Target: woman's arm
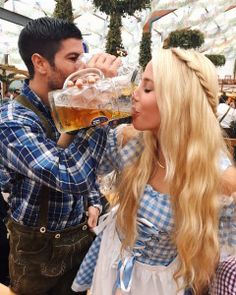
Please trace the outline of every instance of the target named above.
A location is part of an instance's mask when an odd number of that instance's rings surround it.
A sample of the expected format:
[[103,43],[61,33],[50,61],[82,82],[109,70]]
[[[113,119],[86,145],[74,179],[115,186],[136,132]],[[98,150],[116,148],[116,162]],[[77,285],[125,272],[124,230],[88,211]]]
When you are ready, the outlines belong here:
[[234,166],[230,166],[222,173],[221,180],[221,192],[225,195],[230,195],[230,196],[234,193],[236,193],[236,169]]
[[[117,140],[121,147],[125,146],[131,139],[138,135],[138,131],[130,124],[131,125],[121,125],[116,128],[120,129],[122,129],[121,130],[118,135],[118,139]],[[75,135],[67,133],[62,133],[57,143],[57,145],[63,148],[64,148],[68,147],[73,140],[75,136]]]
[[113,171],[117,171],[118,172],[122,170],[127,165],[131,164],[140,154],[142,152],[143,146],[142,142],[140,141],[139,132],[134,129],[132,125],[128,124],[124,124],[110,130],[108,136],[105,151],[103,155],[102,159],[98,166],[97,175],[105,175]]

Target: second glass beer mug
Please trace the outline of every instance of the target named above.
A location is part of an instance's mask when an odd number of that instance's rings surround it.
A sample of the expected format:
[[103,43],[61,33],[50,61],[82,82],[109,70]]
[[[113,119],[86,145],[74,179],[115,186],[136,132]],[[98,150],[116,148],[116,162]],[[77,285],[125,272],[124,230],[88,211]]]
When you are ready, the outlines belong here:
[[[112,120],[128,117],[131,115],[131,107],[132,101],[131,97],[136,84],[135,83],[139,72],[137,69],[131,73],[111,78],[105,78],[100,70],[93,68],[88,68],[86,69],[77,71],[69,76],[64,83],[63,89],[52,91],[49,94],[49,101],[53,118],[57,127],[60,132],[68,132],[87,127],[105,124]],[[83,81],[83,85],[80,89],[76,86],[68,87],[68,82],[77,80],[79,78]],[[91,84],[91,77],[94,78],[95,82]]]

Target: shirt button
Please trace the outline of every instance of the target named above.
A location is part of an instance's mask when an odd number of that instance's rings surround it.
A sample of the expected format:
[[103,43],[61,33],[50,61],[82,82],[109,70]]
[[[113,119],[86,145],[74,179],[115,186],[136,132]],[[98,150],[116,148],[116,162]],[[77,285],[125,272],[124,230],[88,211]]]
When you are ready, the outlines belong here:
[[60,238],[60,234],[59,233],[55,235],[55,238],[58,239]]
[[82,229],[84,232],[87,228],[87,225],[83,225]]
[[46,232],[46,228],[45,227],[41,227],[40,230],[41,233],[45,233]]

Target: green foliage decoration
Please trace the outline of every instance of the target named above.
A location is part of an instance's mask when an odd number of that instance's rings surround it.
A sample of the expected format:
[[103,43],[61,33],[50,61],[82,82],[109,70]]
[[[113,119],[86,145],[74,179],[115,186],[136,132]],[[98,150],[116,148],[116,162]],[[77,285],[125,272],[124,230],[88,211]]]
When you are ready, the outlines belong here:
[[152,58],[151,53],[151,33],[149,32],[143,32],[142,38],[140,46],[139,63],[144,70],[147,64],[151,59]]
[[117,51],[118,48],[122,48],[123,47],[122,42],[120,27],[121,27],[121,16],[118,14],[112,14],[110,18],[109,31],[108,31],[106,47],[106,52],[107,52],[116,56],[118,56],[119,55]]
[[54,11],[53,16],[56,18],[65,19],[63,20],[68,20],[69,22],[73,22],[74,18],[73,16],[72,5],[71,0],[55,0],[56,2],[55,10]]
[[223,55],[218,55],[210,54],[212,55],[206,54],[205,56],[209,59],[210,59],[212,63],[216,66],[223,66],[225,64],[226,60],[225,56]]
[[201,31],[197,30],[183,29],[179,30],[177,30],[170,33],[168,37],[165,45],[166,47],[164,48],[177,47],[178,47],[186,49],[195,48],[193,49],[200,47],[204,42],[204,35]]
[[115,13],[122,15],[128,14],[129,15],[133,15],[136,10],[140,11],[143,9],[149,8],[150,6],[151,0],[93,0],[93,3],[95,6],[97,8],[108,15]]
[[[204,42],[204,35],[200,30],[181,29],[182,30],[178,30],[171,32],[164,42],[163,47],[163,48],[178,47],[186,49],[194,48],[195,49],[200,47]],[[211,54],[213,55],[206,55],[212,62],[215,66],[222,66],[225,64],[226,60],[224,55],[215,55]]]
[[108,53],[118,55],[117,49],[123,47],[120,29],[121,25],[121,17],[125,15],[133,15],[136,11],[140,11],[147,8],[151,6],[151,0],[93,0],[93,3],[96,8],[110,16],[110,20],[109,31],[107,37],[106,50]]

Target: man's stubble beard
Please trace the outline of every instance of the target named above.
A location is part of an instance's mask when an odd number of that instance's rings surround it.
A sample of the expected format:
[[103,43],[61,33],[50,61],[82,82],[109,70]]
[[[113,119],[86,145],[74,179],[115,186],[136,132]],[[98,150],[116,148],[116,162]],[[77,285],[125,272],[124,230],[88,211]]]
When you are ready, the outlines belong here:
[[52,74],[50,79],[49,79],[47,84],[49,91],[57,90],[58,89],[62,89],[63,87],[64,82],[67,77],[64,77],[64,75],[62,75],[61,71],[56,68],[57,67],[52,67]]

